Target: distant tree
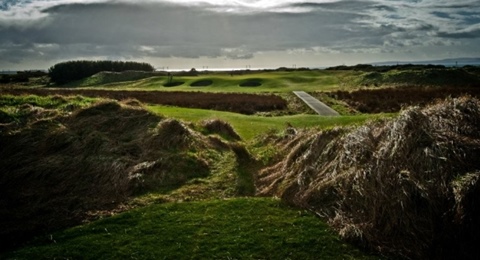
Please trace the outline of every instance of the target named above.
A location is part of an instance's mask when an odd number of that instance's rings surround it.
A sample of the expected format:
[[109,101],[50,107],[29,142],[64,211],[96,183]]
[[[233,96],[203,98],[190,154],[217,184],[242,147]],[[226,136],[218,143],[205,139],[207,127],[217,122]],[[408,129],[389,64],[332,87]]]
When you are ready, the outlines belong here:
[[49,69],[48,73],[51,79],[51,81],[57,84],[64,84],[73,81],[82,79],[103,71],[117,72],[130,71],[146,71],[151,72],[155,70],[153,66],[147,63],[132,62],[114,61],[88,61],[85,60],[81,61],[69,61],[56,64]]
[[0,79],[0,83],[9,83],[10,81],[10,77],[7,75],[1,75]]

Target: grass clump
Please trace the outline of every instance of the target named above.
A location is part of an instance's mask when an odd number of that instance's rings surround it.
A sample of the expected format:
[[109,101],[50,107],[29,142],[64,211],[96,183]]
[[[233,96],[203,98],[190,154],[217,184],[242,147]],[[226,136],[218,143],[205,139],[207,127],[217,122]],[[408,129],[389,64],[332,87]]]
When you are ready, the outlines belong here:
[[199,124],[205,129],[207,133],[216,134],[217,134],[224,138],[228,140],[233,140],[237,141],[241,139],[240,137],[233,128],[230,124],[224,121],[216,119],[212,119],[208,120],[204,120]]
[[28,104],[20,105],[18,109],[24,113],[25,124],[3,124],[0,133],[0,169],[0,206],[1,223],[0,237],[7,242],[2,244],[0,249],[15,247],[20,245],[34,235],[71,226],[99,216],[105,212],[117,212],[134,196],[158,189],[175,189],[192,179],[208,177],[214,164],[209,153],[219,153],[224,148],[218,148],[206,137],[190,129],[179,121],[164,118],[150,112],[139,106],[131,106],[111,100],[102,100],[94,104],[68,113],[53,109],[46,109]]
[[172,203],[151,206],[127,212],[114,217],[39,238],[28,247],[5,256],[9,259],[29,259],[41,257],[47,259],[62,258],[67,259],[124,259],[128,258],[145,259],[316,259],[376,259],[341,241],[324,223],[308,212],[289,207],[274,199],[252,199],[242,198],[238,199],[185,203]]
[[286,155],[280,162],[263,170],[257,180],[260,194],[279,196],[290,203],[310,209],[325,217],[341,236],[388,255],[417,259],[441,258],[446,259],[454,258],[473,259],[477,256],[477,246],[480,241],[479,204],[474,198],[479,196],[478,176],[480,169],[477,159],[480,155],[480,101],[469,96],[456,99],[450,99],[425,108],[413,107],[403,111],[396,119],[376,121],[354,129],[340,128],[318,132],[312,131],[298,134],[293,141],[286,140],[281,143]]

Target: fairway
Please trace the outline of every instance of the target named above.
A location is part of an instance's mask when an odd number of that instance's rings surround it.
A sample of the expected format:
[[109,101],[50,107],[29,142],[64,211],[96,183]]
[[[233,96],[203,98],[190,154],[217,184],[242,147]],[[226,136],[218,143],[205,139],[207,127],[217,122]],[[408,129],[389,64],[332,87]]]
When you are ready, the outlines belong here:
[[246,72],[240,75],[227,72],[206,72],[202,73],[197,76],[173,76],[172,82],[183,82],[176,86],[168,87],[164,86],[169,82],[169,77],[165,76],[156,76],[139,79],[135,77],[130,80],[119,75],[117,80],[111,78],[107,79],[98,76],[94,76],[66,85],[69,87],[86,87],[116,89],[129,89],[136,90],[140,89],[149,90],[176,91],[228,92],[254,93],[265,92],[289,92],[297,90],[310,91],[321,91],[342,89],[344,78],[359,73],[350,71],[338,71],[311,70],[307,71],[252,71]]
[[260,135],[272,130],[278,131],[283,130],[289,125],[296,128],[313,127],[323,129],[332,128],[338,126],[344,126],[361,124],[368,120],[388,116],[384,114],[372,115],[340,116],[333,117],[325,116],[301,114],[297,115],[273,117],[251,116],[228,112],[224,112],[209,110],[181,108],[177,107],[159,106],[148,106],[148,109],[158,114],[187,121],[196,123],[208,119],[219,119],[230,123],[242,138],[247,141],[252,140],[255,136]]

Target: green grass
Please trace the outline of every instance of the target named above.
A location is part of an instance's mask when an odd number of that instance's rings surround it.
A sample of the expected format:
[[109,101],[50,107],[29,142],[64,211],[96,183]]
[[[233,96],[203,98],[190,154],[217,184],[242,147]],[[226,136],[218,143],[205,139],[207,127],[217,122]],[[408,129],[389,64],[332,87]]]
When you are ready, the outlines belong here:
[[206,119],[219,119],[227,122],[231,124],[242,139],[247,141],[251,140],[256,136],[272,130],[283,130],[288,123],[297,128],[312,127],[317,127],[322,129],[349,125],[360,124],[369,119],[374,119],[386,115],[361,115],[333,117],[326,117],[315,115],[309,115],[305,114],[274,117],[252,116],[233,113],[208,110],[161,106],[147,106],[152,111],[162,115],[196,123]]
[[323,221],[306,211],[287,207],[277,200],[261,198],[241,198],[229,200],[219,200],[185,203],[171,203],[146,207],[134,210],[109,218],[37,239],[32,245],[5,256],[6,259],[375,259],[377,258],[364,253],[339,239]]
[[17,106],[27,104],[44,108],[52,109],[56,108],[63,109],[69,105],[73,105],[77,107],[84,107],[91,104],[98,99],[93,98],[89,98],[80,96],[69,97],[57,96],[47,96],[45,97],[33,95],[26,95],[22,96],[10,95],[6,95],[0,95],[0,107]]
[[30,105],[34,107],[40,107],[45,109],[49,109],[61,112],[70,112],[76,109],[88,106],[99,100],[95,98],[88,98],[80,96],[62,97],[64,96],[51,96],[45,97],[33,95],[15,96],[16,95],[0,94],[0,123],[10,122],[14,121],[18,122],[22,121],[32,113],[29,109],[25,109],[25,105]]
[[[254,72],[242,75],[236,75],[232,76],[226,72],[222,73],[218,72],[214,73],[202,74],[198,76],[174,76],[172,81],[179,82],[184,82],[184,84],[174,87],[163,87],[168,81],[168,76],[157,76],[131,81],[120,81],[115,82],[110,78],[104,82],[99,81],[98,77],[93,79],[85,79],[76,83],[69,84],[70,87],[86,87],[91,86],[97,88],[130,89],[160,90],[165,91],[194,91],[217,92],[242,92],[247,93],[270,92],[288,92],[296,90],[313,91],[330,90],[334,90],[339,88],[341,84],[340,79],[353,73],[349,71],[331,71],[315,70],[313,71],[305,71],[283,72],[278,71],[270,72]],[[262,85],[257,87],[240,87],[241,83],[252,80],[262,82]],[[191,84],[201,80],[212,81],[211,85],[203,87],[192,87]]]

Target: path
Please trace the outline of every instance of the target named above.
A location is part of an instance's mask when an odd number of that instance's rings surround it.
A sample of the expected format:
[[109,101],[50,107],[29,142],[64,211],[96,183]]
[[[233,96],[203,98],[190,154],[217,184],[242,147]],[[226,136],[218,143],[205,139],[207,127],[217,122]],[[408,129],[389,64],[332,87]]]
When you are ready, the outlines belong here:
[[325,116],[339,116],[339,113],[326,105],[322,102],[321,102],[317,99],[303,91],[294,91],[292,92],[296,95],[301,99],[311,108],[320,115]]

